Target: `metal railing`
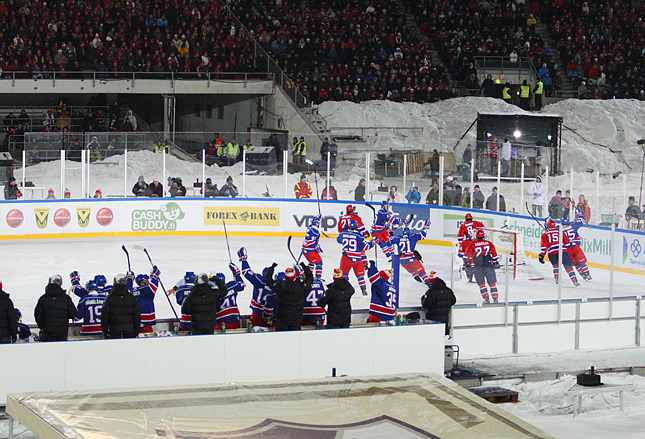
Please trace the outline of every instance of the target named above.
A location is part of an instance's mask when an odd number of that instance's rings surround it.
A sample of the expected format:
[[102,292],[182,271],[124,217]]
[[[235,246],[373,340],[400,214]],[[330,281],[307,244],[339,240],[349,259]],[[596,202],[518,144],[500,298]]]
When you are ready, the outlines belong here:
[[474,59],[480,82],[485,78],[487,74],[493,71],[503,77],[502,82],[508,81],[513,82],[511,79],[517,78],[516,83],[521,83],[523,79],[534,80],[537,76],[537,72],[531,58],[523,57],[518,57],[514,63],[509,56],[475,56]]

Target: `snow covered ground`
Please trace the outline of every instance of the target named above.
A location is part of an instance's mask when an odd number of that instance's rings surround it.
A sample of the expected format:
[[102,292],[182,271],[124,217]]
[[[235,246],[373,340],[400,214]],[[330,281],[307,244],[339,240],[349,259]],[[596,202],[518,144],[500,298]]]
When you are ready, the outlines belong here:
[[[222,271],[229,274],[223,238],[152,237],[148,238],[124,238],[2,241],[3,252],[14,256],[3,263],[2,281],[28,322],[33,322],[33,306],[43,291],[48,275],[61,273],[69,286],[67,273],[80,269],[83,282],[98,272],[109,276],[125,270],[125,258],[120,246],[144,245],[161,268],[165,287],[170,288],[188,270],[209,272]],[[637,101],[589,101],[567,100],[545,107],[541,112],[562,115],[566,126],[578,132],[563,131],[563,168],[574,170],[574,196],[585,193],[594,213],[625,212],[622,176],[612,180],[611,173],[620,170],[626,177],[626,196],[639,194],[643,152],[635,141],[645,137],[645,103]],[[363,149],[387,152],[390,148],[402,150],[438,148],[443,151],[451,151],[457,140],[480,112],[522,112],[518,108],[493,99],[481,98],[460,98],[433,104],[399,104],[388,102],[371,102],[360,104],[327,102],[320,107],[320,113],[327,118],[330,126],[390,126],[423,127],[425,131],[394,134],[387,130],[379,131]],[[645,412],[645,379],[616,373],[605,377],[607,383],[631,382],[635,389],[626,393],[624,414],[617,411],[617,396],[611,394],[584,400],[582,416],[572,419],[571,400],[562,395],[574,383],[570,377],[542,383],[510,384],[520,391],[520,404],[504,405],[507,410],[560,438],[603,438],[618,434],[625,438],[645,437],[642,417]],[[465,360],[494,371],[552,371],[584,369],[593,364],[597,367],[645,366],[645,348],[612,350],[608,352],[573,352],[569,354],[514,356]],[[108,158],[117,166],[91,166],[91,193],[100,188],[105,196],[128,194],[138,175],[144,175],[147,181],[162,177],[161,155],[138,151],[128,155],[127,179],[124,183],[124,157],[118,156]],[[291,263],[288,253],[281,251],[268,255],[267,249],[285,249],[284,238],[253,238],[231,237],[232,250],[244,246],[248,247],[251,266],[258,270],[274,261],[284,267]],[[509,300],[552,299],[558,297],[549,267],[533,264],[546,278],[538,282],[515,282],[510,285]],[[353,190],[364,173],[364,162],[354,159],[340,162],[333,182],[341,199],[353,200]],[[594,280],[575,290],[567,281],[563,285],[563,298],[608,296],[608,272],[592,269]],[[60,161],[28,167],[26,177],[38,186],[53,188],[60,197]],[[436,271],[449,283],[452,249],[424,246],[420,248],[427,269]],[[274,197],[282,197],[284,183],[281,176],[247,176],[246,197],[261,197],[267,186]],[[167,157],[166,176],[182,177],[186,186],[202,176],[202,165]],[[615,295],[636,295],[642,291],[642,276],[615,273]],[[400,306],[416,306],[425,289],[403,272]],[[229,168],[208,168],[205,175],[221,185],[230,174],[241,191],[241,163]],[[481,301],[476,285],[455,280],[455,290],[459,303],[473,303]],[[500,191],[505,197],[510,210],[523,212],[520,200],[521,185],[516,183],[503,183]],[[81,172],[79,163],[67,161],[65,179],[74,199],[80,194]],[[338,244],[323,239],[325,268],[323,277],[328,279],[340,256]],[[550,177],[548,199],[556,189],[567,190],[570,184],[570,175]],[[133,267],[136,272],[148,271],[149,265],[143,253],[131,251]],[[170,305],[162,297],[156,301],[158,318],[173,316]],[[412,174],[407,180],[408,186],[416,180],[424,198],[430,188],[430,182]],[[602,172],[599,198],[595,198],[596,176],[584,172],[588,167]],[[358,293],[351,305],[356,309],[366,308],[369,302]],[[240,294],[239,305],[243,313],[247,311],[250,292]],[[287,184],[288,198],[299,175],[290,175]],[[384,180],[385,185],[397,184],[404,196],[401,178]],[[488,194],[495,183],[480,183],[483,193]],[[0,438],[7,437],[7,422],[1,421]],[[589,141],[623,152],[621,157]],[[454,153],[460,163],[463,141]],[[474,141],[473,130],[463,140]],[[35,438],[27,431],[20,438]],[[16,433],[23,431],[24,427],[16,427]],[[371,181],[373,189],[380,182]],[[503,296],[504,285],[501,281],[500,290]]]

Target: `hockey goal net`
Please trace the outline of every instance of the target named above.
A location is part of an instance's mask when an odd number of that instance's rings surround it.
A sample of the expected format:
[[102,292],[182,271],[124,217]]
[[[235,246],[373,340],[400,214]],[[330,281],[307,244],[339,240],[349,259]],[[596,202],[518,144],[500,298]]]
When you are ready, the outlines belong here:
[[486,239],[490,241],[495,245],[497,252],[500,257],[502,265],[509,264],[509,270],[512,274],[513,279],[526,280],[540,280],[545,279],[543,275],[539,273],[531,263],[524,250],[524,237],[522,232],[503,229],[484,228],[486,235]]

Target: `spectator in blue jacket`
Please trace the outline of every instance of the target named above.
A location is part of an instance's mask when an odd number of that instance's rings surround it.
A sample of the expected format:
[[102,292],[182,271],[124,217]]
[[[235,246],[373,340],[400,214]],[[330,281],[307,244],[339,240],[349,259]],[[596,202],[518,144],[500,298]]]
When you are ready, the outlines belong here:
[[417,186],[413,186],[410,190],[406,195],[405,197],[408,201],[408,203],[413,204],[419,204],[421,200],[421,194],[420,194]]

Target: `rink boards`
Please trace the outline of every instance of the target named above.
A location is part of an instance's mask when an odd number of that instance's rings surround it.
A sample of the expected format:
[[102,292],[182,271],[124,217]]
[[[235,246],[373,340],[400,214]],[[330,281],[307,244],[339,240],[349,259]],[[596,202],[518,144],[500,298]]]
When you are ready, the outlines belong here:
[[236,383],[130,389],[27,393],[9,395],[6,412],[43,438],[75,438],[79,437],[196,439],[201,438],[255,438],[278,437],[287,439],[312,438],[328,439],[350,437],[357,439],[403,437],[412,438],[551,438],[543,432],[437,374],[399,374],[365,377],[344,377],[246,384]]
[[[318,214],[319,205],[315,200],[234,199],[174,198],[170,199],[135,199],[48,200],[9,202],[0,202],[0,239],[83,238],[107,236],[222,235],[225,223],[229,233],[235,235],[258,236],[302,236],[313,217]],[[645,233],[621,229],[617,230],[612,238],[612,231],[607,227],[589,226],[581,229],[582,246],[592,268],[609,269],[613,261],[615,271],[645,275]],[[394,204],[391,209],[401,218],[408,218],[413,214],[412,229],[420,230],[429,218],[432,224],[424,244],[453,246],[467,209],[435,207],[422,205]],[[543,229],[533,218],[519,215],[474,210],[474,219],[481,221],[487,227],[521,231],[524,236],[524,248],[529,256],[535,257],[540,250],[540,239]],[[344,213],[347,202],[320,201],[322,231],[330,235],[337,233],[338,218]],[[373,220],[373,211],[364,204],[358,203],[355,208],[369,229]]]

